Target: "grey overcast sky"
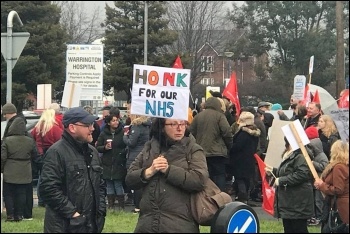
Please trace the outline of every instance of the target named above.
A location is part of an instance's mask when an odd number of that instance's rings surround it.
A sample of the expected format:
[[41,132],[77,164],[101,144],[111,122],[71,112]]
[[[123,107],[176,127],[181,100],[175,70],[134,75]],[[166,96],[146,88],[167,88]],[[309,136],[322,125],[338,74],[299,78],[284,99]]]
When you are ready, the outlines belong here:
[[[87,12],[90,12],[96,8],[99,7],[102,12],[101,17],[102,18],[106,17],[105,16],[105,3],[106,3],[110,6],[114,6],[113,1],[82,1],[84,2],[84,6],[87,10]],[[226,5],[227,7],[231,7],[233,1],[226,1]],[[244,3],[244,1],[234,1],[240,5]]]

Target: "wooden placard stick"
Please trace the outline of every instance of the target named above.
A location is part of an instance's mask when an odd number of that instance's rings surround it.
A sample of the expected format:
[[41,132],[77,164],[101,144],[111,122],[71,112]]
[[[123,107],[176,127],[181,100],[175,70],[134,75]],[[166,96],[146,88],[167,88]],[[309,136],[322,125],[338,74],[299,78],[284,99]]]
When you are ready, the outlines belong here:
[[319,177],[313,164],[310,158],[310,157],[307,152],[305,146],[304,146],[300,137],[294,125],[294,123],[290,123],[289,125],[296,140],[302,152],[303,156],[304,156],[309,167],[314,178],[315,179],[319,179]]

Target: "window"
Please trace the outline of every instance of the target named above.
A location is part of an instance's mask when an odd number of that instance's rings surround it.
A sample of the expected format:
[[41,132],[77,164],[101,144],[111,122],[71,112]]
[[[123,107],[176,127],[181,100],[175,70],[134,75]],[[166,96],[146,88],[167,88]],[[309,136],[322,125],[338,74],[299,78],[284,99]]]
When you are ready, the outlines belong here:
[[201,72],[213,72],[214,70],[214,57],[212,56],[201,56]]
[[214,80],[213,78],[202,78],[200,83],[203,85],[212,85]]

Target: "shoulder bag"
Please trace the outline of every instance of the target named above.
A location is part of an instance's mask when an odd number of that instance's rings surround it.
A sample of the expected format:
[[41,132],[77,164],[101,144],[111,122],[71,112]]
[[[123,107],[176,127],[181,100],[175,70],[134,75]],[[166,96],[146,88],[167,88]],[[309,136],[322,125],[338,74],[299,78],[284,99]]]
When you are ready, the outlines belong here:
[[330,209],[328,212],[328,216],[325,221],[322,227],[321,233],[349,233],[349,225],[342,222],[341,218],[340,217],[336,202],[337,198],[335,194],[332,201],[330,198]]
[[[194,193],[190,193],[190,200],[192,216],[197,223],[202,226],[211,226],[211,222],[214,216],[219,209],[221,207],[228,203],[232,202],[232,199],[230,195],[226,193],[221,191],[213,181],[209,177],[205,182],[204,186],[204,190]],[[187,160],[190,168],[190,163],[191,151],[187,155]]]

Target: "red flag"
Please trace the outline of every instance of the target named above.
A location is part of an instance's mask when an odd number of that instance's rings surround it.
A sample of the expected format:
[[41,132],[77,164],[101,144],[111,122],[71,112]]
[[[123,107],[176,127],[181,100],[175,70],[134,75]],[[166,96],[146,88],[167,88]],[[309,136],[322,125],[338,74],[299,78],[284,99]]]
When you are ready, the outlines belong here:
[[338,102],[338,107],[341,108],[345,108],[349,109],[349,89],[346,89],[342,91]]
[[303,105],[307,106],[310,101],[311,103],[312,98],[311,100],[311,92],[309,91],[309,87],[307,83],[304,91],[304,97],[302,103]]
[[320,98],[319,93],[317,88],[316,91],[313,97],[312,102],[319,103],[320,105]]
[[275,193],[275,189],[271,186],[269,184],[265,176],[265,166],[266,166],[264,162],[257,154],[254,154],[254,156],[258,164],[259,171],[262,179],[262,191],[263,197],[262,208],[269,214],[273,216],[274,212],[274,205]]
[[239,117],[240,111],[240,104],[238,94],[237,81],[236,77],[236,73],[234,70],[231,75],[230,80],[223,92],[222,95],[226,97],[234,104],[235,104],[236,109],[237,117]]
[[174,68],[178,68],[182,69],[183,67],[179,54],[176,58],[174,63],[172,67]]

